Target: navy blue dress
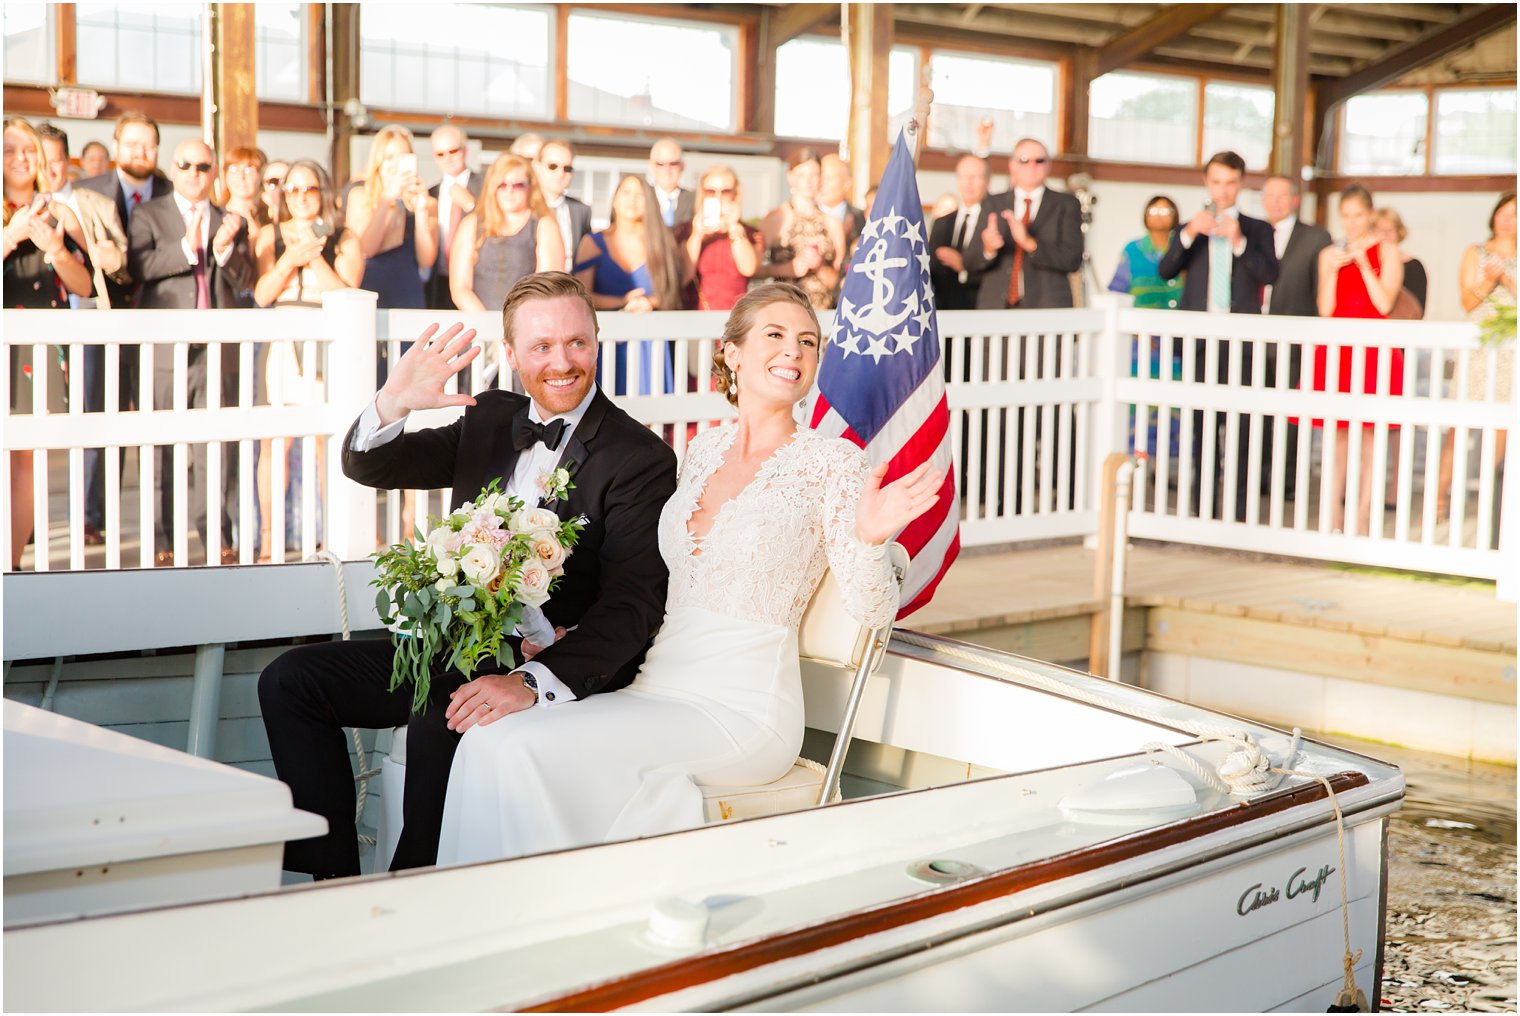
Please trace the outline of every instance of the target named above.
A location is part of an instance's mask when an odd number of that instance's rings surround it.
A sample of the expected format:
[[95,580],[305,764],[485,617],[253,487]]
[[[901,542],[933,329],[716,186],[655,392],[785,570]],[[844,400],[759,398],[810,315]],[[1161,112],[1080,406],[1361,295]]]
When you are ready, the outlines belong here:
[[[604,233],[597,232],[590,237],[599,250],[594,258],[575,264],[575,272],[594,265],[593,292],[599,295],[621,297],[635,289],[642,289],[647,296],[653,293],[654,285],[647,265],[641,265],[629,272],[610,253]],[[673,364],[669,355],[660,357],[663,367],[663,389],[654,390],[653,361],[657,354],[655,340],[640,340],[642,364],[637,381],[637,394],[644,395],[674,392]],[[628,345],[617,345],[614,356],[614,376],[611,385],[607,387],[604,376],[601,383],[616,395],[628,394]],[[599,359],[598,372],[600,378],[604,374]]]

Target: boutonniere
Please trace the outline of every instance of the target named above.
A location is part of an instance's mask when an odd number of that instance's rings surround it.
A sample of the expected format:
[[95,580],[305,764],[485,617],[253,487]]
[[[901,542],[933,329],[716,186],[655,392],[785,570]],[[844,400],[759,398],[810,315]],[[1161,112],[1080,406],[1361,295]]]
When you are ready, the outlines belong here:
[[540,473],[536,482],[546,504],[554,503],[566,497],[569,491],[574,488],[570,471],[563,467],[552,469]]

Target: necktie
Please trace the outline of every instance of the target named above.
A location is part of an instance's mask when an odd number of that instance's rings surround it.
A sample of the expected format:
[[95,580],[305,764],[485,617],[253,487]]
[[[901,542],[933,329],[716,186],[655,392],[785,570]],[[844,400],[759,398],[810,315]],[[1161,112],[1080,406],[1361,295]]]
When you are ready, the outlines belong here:
[[[195,309],[209,309],[211,305],[208,278],[206,268],[207,251],[198,236],[196,243],[198,254],[197,261],[193,268],[193,273],[196,289]],[[186,216],[187,224],[194,214],[194,208]]]
[[556,449],[562,438],[566,425],[564,419],[557,419],[545,424],[536,423],[529,419],[525,412],[514,418],[512,438],[514,449],[520,452],[542,443],[551,451]]
[[1231,253],[1228,240],[1222,236],[1209,237],[1209,311],[1228,312],[1231,307]]
[[[1013,307],[1019,304],[1022,298],[1022,260],[1025,252],[1022,247],[1015,243],[1014,248],[1013,265],[1007,295],[1007,306]],[[1031,220],[1032,198],[1026,197],[1020,220],[1026,228]]]
[[965,246],[966,233],[970,218],[969,210],[963,209],[961,210],[953,241],[954,247],[958,250],[963,250]]
[[141,193],[135,190],[130,193],[130,200],[127,207],[127,224],[130,224],[131,217],[139,205],[141,200]]

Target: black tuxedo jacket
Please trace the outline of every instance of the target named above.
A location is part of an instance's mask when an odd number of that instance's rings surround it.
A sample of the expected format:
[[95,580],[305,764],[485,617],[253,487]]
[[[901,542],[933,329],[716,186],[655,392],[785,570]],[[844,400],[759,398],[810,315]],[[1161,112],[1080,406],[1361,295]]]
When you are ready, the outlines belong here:
[[[1074,306],[1069,274],[1080,270],[1084,244],[1079,203],[1074,196],[1047,187],[1028,229],[1038,245],[1036,251],[1024,254],[1020,308],[1061,308]],[[991,260],[986,258],[980,241],[972,243],[967,251],[967,268],[981,273],[977,304],[978,309],[1005,309],[1015,250],[1010,228],[1000,214],[1004,209],[1020,214],[1014,207],[1014,191],[985,198],[983,208],[988,217],[995,215],[1005,244]]]
[[[966,281],[962,284],[957,273],[935,259],[930,264],[931,280],[933,284],[938,308],[943,310],[976,309],[981,278],[985,270],[975,270],[968,264],[966,268]],[[959,207],[956,212],[935,219],[929,234],[929,251],[932,259],[937,248],[954,246],[955,223],[960,212]],[[972,247],[980,248],[980,235],[987,223],[988,206],[985,199],[980,206],[976,221],[968,226],[962,253],[968,256]]]
[[[598,392],[564,447],[560,465],[570,471],[574,486],[567,497],[551,506],[562,520],[583,514],[589,520],[566,564],[564,577],[543,610],[555,626],[580,626],[535,657],[579,697],[619,689],[631,682],[664,615],[668,574],[658,549],[657,526],[662,508],[675,489],[676,465],[673,450]],[[504,490],[518,457],[511,440],[512,420],[527,408],[528,397],[505,391],[486,391],[451,425],[408,433],[367,452],[352,451],[353,427],[345,439],[342,455],[344,473],[359,483],[382,489],[452,487],[453,507],[473,498],[493,479],[501,478]]]
[[[117,209],[120,221],[129,234],[130,225],[128,203],[117,172],[114,168],[101,174],[78,180],[76,186],[105,196],[112,200]],[[136,287],[133,281],[121,282],[108,278],[106,285],[112,308],[126,308],[132,306]],[[149,182],[149,197],[143,204],[172,192],[172,183],[165,174],[155,171]]]
[[1318,287],[1318,254],[1332,242],[1329,233],[1321,227],[1300,220],[1295,223],[1280,261],[1277,281],[1273,284],[1268,314],[1318,317],[1317,291]]
[[[196,287],[193,267],[186,258],[181,241],[185,235],[185,224],[172,192],[141,205],[133,215],[129,235],[128,263],[131,274],[139,286],[136,306],[143,308],[176,309],[195,309]],[[239,307],[239,293],[251,290],[256,275],[246,228],[239,230],[230,257],[224,266],[219,266],[209,248],[209,242],[221,226],[224,212],[214,205],[209,205],[209,215],[208,249],[204,255],[212,306],[216,308]]]
[[[1242,255],[1232,256],[1230,312],[1260,314],[1262,309],[1262,288],[1276,283],[1279,272],[1272,227],[1264,221],[1240,214],[1239,223],[1246,245]],[[1179,310],[1206,311],[1209,288],[1209,245],[1207,237],[1196,237],[1189,247],[1182,246],[1180,228],[1173,232],[1170,243],[1159,264],[1158,273],[1162,278],[1171,279],[1186,271]]]

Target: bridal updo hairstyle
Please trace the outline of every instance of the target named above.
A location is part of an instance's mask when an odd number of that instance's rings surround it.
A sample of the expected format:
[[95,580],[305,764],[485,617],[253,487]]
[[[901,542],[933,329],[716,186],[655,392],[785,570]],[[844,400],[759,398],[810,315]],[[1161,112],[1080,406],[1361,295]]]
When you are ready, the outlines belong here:
[[723,346],[730,342],[741,346],[750,330],[754,327],[758,313],[762,308],[778,302],[791,302],[804,309],[812,320],[815,330],[822,334],[815,309],[802,289],[789,282],[773,282],[750,290],[736,302],[728,319],[713,358],[712,374],[717,390],[725,395],[732,405],[738,406],[738,389],[734,372],[725,361]]

